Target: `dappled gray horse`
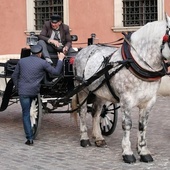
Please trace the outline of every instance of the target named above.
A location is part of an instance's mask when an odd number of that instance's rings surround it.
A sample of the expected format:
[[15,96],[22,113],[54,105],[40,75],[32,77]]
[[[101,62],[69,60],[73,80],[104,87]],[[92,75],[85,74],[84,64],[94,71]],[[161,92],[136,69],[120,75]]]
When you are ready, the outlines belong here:
[[132,126],[132,121],[131,114],[132,108],[137,107],[139,108],[139,120],[137,146],[137,150],[141,161],[146,162],[152,162],[153,159],[146,143],[146,131],[149,114],[156,101],[156,95],[161,81],[161,77],[165,75],[167,71],[167,66],[164,62],[165,59],[170,60],[170,19],[167,15],[165,20],[152,22],[145,25],[135,32],[125,36],[123,45],[119,48],[115,48],[102,45],[91,45],[81,50],[76,57],[74,63],[74,72],[76,80],[75,83],[76,86],[87,80],[97,74],[100,70],[104,69],[105,74],[90,84],[83,90],[78,93],[78,97],[79,103],[85,103],[81,106],[80,113],[80,130],[81,134],[80,145],[85,147],[91,144],[87,133],[86,118],[87,109],[86,104],[86,99],[90,92],[96,95],[93,105],[95,112],[93,116],[93,127],[92,132],[97,146],[107,145],[102,135],[99,123],[100,119],[100,115],[103,104],[107,101],[120,104],[120,108],[123,115],[122,122],[122,127],[124,132],[122,142],[122,154],[124,162],[128,163],[132,163],[136,161],[136,159],[131,148],[130,133]]

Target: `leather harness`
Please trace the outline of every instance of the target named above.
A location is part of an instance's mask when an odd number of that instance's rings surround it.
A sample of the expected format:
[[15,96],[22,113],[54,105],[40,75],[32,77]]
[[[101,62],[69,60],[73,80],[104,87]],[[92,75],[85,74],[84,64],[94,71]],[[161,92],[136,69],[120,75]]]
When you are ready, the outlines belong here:
[[[168,68],[165,62],[164,63],[164,59],[162,62],[163,68],[161,70],[157,71],[150,71],[143,68],[136,62],[132,55],[130,51],[130,46],[126,40],[126,36],[122,46],[121,49],[122,56],[123,60],[128,60],[132,62],[129,62],[126,66],[126,68],[130,70],[130,72],[140,79],[142,79],[144,81],[148,81],[148,82],[152,81],[156,81],[158,80],[165,75],[166,75],[166,74],[168,70]],[[129,40],[129,37],[128,38]]]

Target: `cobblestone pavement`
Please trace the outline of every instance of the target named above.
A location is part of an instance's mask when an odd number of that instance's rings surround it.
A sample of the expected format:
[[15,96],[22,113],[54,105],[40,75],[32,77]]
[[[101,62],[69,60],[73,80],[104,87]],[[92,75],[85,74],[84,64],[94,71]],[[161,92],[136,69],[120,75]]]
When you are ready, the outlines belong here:
[[[34,146],[28,146],[24,144],[25,140],[22,124],[20,109],[20,104],[15,104],[9,107],[8,107],[6,111],[0,113],[0,169],[3,170],[128,170],[170,170],[170,107],[169,105],[170,97],[158,97],[158,100],[151,113],[149,119],[147,138],[148,145],[155,161],[151,163],[142,163],[137,160],[137,162],[133,164],[129,164],[123,163],[121,155],[121,141],[122,137],[121,120],[121,114],[120,112],[117,126],[115,132],[111,135],[105,138],[108,146],[103,148],[97,148],[94,144],[90,147],[82,148],[79,143],[79,129],[71,118],[69,114],[45,114],[42,120],[41,129],[37,138],[34,142]],[[137,125],[138,114],[134,114],[137,110],[134,109],[132,114],[133,120],[133,126],[131,135],[132,147],[137,158],[137,154],[135,150],[136,143]],[[91,116],[89,113],[88,120],[89,134],[91,134]]]

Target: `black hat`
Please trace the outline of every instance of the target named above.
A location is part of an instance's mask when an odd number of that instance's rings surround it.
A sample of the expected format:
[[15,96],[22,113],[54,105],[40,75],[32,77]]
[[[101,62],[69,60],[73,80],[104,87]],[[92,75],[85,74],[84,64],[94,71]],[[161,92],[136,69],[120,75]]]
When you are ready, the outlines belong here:
[[57,15],[52,15],[51,18],[51,22],[55,22],[54,23],[58,22],[62,20],[61,16],[56,14]]
[[41,50],[43,49],[41,45],[36,45],[29,47],[31,48],[31,52],[34,54],[37,54],[43,51]]

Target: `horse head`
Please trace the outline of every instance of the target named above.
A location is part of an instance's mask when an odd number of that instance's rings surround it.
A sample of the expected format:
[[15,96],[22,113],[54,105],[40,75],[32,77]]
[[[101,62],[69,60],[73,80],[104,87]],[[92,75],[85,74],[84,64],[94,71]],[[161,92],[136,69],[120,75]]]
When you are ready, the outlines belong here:
[[139,65],[144,68],[153,71],[157,71],[161,69],[162,67],[162,61],[165,60],[170,60],[170,17],[166,14],[165,20],[150,22],[145,25],[133,33],[130,39],[131,51],[131,52],[134,57],[134,58]]
[[166,29],[165,34],[162,39],[161,51],[162,55],[166,60],[170,60],[170,18],[166,13],[165,15]]

